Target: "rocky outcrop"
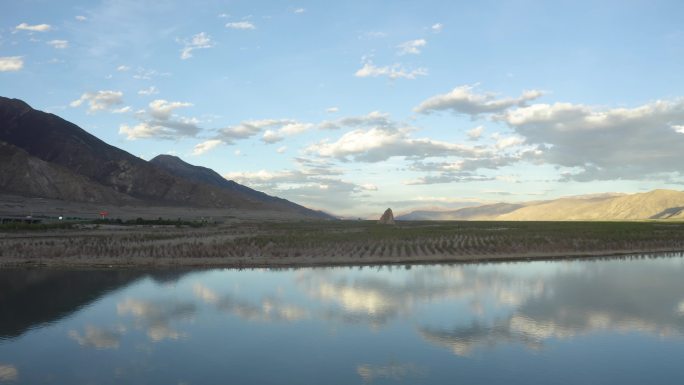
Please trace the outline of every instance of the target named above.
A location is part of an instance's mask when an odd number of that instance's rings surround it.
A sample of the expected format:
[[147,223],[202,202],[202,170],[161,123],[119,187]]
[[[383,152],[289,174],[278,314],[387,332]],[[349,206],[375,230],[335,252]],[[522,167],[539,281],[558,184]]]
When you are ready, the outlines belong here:
[[382,224],[387,224],[391,225],[395,224],[394,216],[392,211],[389,207],[383,214],[377,223]]
[[21,149],[0,141],[0,192],[15,194],[26,196],[75,201],[105,203],[118,205],[142,203],[127,195],[117,192],[86,177],[72,172],[64,167],[44,161],[27,153]]

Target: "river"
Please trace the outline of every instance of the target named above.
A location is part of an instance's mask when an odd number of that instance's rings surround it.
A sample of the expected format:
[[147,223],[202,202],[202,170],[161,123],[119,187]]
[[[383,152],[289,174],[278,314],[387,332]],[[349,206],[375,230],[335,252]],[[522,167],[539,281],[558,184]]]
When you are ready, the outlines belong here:
[[0,383],[37,384],[402,384],[679,384],[684,373],[684,260],[683,256],[632,257],[616,259],[523,262],[485,264],[232,270],[228,269],[175,271],[99,270],[0,270]]

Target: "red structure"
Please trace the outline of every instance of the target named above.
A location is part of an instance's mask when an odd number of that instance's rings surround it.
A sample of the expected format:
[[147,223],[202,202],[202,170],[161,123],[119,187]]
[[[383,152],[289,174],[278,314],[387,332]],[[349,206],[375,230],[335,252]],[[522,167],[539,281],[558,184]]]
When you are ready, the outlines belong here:
[[106,211],[102,211],[98,214],[100,214],[101,219],[105,219],[106,215],[107,217],[109,213]]

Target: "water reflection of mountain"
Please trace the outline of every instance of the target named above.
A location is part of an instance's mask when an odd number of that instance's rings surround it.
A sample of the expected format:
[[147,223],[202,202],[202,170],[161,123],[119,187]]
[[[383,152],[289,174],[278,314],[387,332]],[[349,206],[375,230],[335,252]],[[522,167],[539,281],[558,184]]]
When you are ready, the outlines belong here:
[[35,327],[60,320],[112,291],[125,286],[141,278],[148,276],[160,282],[178,279],[186,273],[174,271],[147,272],[138,270],[85,270],[73,271],[51,270],[0,270],[0,339],[14,338]]

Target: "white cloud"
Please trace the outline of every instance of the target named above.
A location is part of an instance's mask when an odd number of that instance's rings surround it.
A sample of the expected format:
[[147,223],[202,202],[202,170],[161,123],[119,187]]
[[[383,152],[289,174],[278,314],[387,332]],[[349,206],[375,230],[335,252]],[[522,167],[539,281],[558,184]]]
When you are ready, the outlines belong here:
[[265,131],[262,137],[262,141],[266,143],[275,143],[284,139],[283,137],[279,135],[276,131],[270,130],[266,130],[268,131]]
[[79,15],[75,16],[75,18],[77,21],[86,21],[87,19],[87,17],[82,15]]
[[130,70],[131,68],[129,66],[123,65],[119,65],[116,70],[120,72],[125,72]]
[[112,107],[123,103],[123,93],[119,91],[103,90],[105,91],[89,92],[84,93],[79,99],[75,100],[70,103],[70,107],[79,107],[84,103],[88,103],[88,113],[94,113],[100,111],[112,109]]
[[220,18],[226,18],[230,17],[230,15],[226,13],[221,13],[217,15]]
[[431,26],[431,30],[435,33],[438,33],[442,31],[444,26],[440,23],[436,23]]
[[125,135],[127,140],[147,139],[149,138],[169,140],[176,140],[185,137],[194,137],[201,129],[197,126],[198,120],[190,118],[181,118],[178,120],[159,120],[145,121],[133,126],[126,124],[121,124],[118,134]]
[[13,56],[9,57],[0,57],[0,72],[18,71],[22,69],[24,64],[23,58],[20,56]]
[[232,144],[235,139],[244,139],[249,138],[259,133],[265,128],[279,124],[280,120],[268,119],[264,119],[262,120],[254,120],[244,121],[237,125],[224,128],[219,131],[219,136],[226,144]]
[[163,131],[163,127],[154,127],[145,122],[143,122],[133,126],[129,126],[128,124],[122,124],[119,130],[119,134],[126,135],[127,140],[132,140],[155,137],[158,132]]
[[15,30],[21,30],[35,32],[46,32],[52,29],[52,27],[48,24],[44,24],[30,25],[26,23],[21,23],[15,27]]
[[191,58],[193,56],[192,51],[199,49],[205,49],[213,47],[214,43],[211,41],[211,37],[207,34],[202,32],[193,36],[189,39],[179,41],[185,46],[181,50],[181,59],[184,60]]
[[171,140],[176,140],[186,137],[195,137],[201,130],[198,126],[199,120],[195,118],[178,117],[174,115],[174,111],[178,109],[192,106],[194,104],[183,102],[170,102],[162,99],[158,99],[149,103],[147,110],[140,110],[135,113],[136,116],[141,122],[135,125],[121,124],[118,134],[125,135],[128,140],[133,140],[149,138]]
[[435,175],[430,175],[424,176],[411,180],[403,181],[403,185],[427,185],[449,183],[476,182],[490,181],[495,179],[494,178],[482,175],[475,174],[471,172],[446,172]]
[[290,170],[274,171],[261,170],[254,172],[233,172],[222,175],[227,179],[235,181],[239,183],[243,183],[255,185],[260,185],[278,183],[282,182],[289,183],[300,183],[305,181],[309,175],[302,172]]
[[427,138],[413,139],[408,136],[409,129],[392,129],[375,127],[370,129],[358,129],[346,133],[336,141],[332,142],[325,140],[309,146],[304,150],[308,153],[315,154],[324,158],[334,158],[342,161],[375,162],[383,161],[393,157],[407,157],[415,159],[438,156],[473,156],[482,151],[480,150],[460,144],[432,140]]
[[354,128],[375,126],[388,128],[397,125],[390,118],[390,114],[377,111],[373,111],[365,115],[359,116],[346,117],[330,121],[323,121],[318,125],[319,129],[329,130],[332,129],[340,129],[346,127],[350,127]]
[[421,49],[427,45],[427,41],[424,39],[417,39],[413,40],[407,41],[398,45],[399,50],[398,54],[401,55],[410,54],[414,54],[416,55],[421,53]]
[[124,106],[124,107],[117,109],[113,109],[111,112],[116,114],[120,114],[127,113],[131,111],[131,107],[129,106]]
[[[156,70],[152,69],[148,69],[141,67],[137,67],[133,76],[134,79],[143,80],[150,80],[154,77],[168,76],[172,75],[168,72],[160,72]],[[131,67],[122,66],[125,68],[124,71],[128,71]]]
[[313,124],[308,123],[304,123],[293,121],[284,125],[278,130],[279,134],[286,136],[290,136],[299,134],[304,132],[308,130],[313,127]]
[[335,113],[339,112],[339,108],[337,107],[330,107],[325,110],[327,114],[328,113]]
[[475,140],[479,139],[484,131],[485,127],[481,125],[472,129],[467,132],[468,138],[471,140]]
[[280,128],[276,130],[268,130],[264,133],[262,137],[262,141],[269,143],[273,143],[281,141],[287,137],[295,135],[302,133],[311,129],[314,125],[310,123],[305,123],[290,121],[289,122],[282,124]]
[[156,119],[163,120],[168,120],[176,109],[193,106],[193,103],[181,102],[170,102],[162,99],[158,99],[149,103],[148,111],[150,115]]
[[151,86],[145,89],[142,89],[137,92],[139,96],[140,95],[148,96],[151,95],[155,95],[159,93],[159,92],[155,86]]
[[313,207],[324,207],[334,209],[343,209],[348,208],[357,202],[358,194],[373,190],[371,185],[363,186],[347,181],[331,177],[331,173],[322,175],[316,170],[305,169],[301,170],[286,170],[274,171],[262,170],[255,172],[237,172],[225,174],[225,178],[280,197]]
[[405,184],[429,184],[494,180],[495,178],[474,173],[481,169],[488,169],[493,170],[524,161],[535,163],[539,160],[540,153],[537,149],[526,147],[516,147],[523,143],[513,139],[503,138],[499,148],[495,145],[490,148],[475,147],[476,151],[469,155],[462,156],[457,160],[451,160],[432,162],[415,161],[410,166],[411,171],[428,173],[428,175],[412,181],[405,182]]
[[585,181],[601,179],[640,179],[652,177],[660,173],[682,173],[681,166],[684,162],[684,136],[672,128],[684,124],[684,98],[672,101],[657,101],[632,108],[620,108],[608,109],[567,103],[537,104],[508,111],[500,117],[530,144],[538,145],[543,154],[544,161],[566,167],[579,168],[579,172],[566,175],[570,179]]
[[197,156],[201,155],[213,149],[219,145],[222,144],[222,141],[217,139],[212,139],[200,143],[194,146],[193,148],[192,155]]
[[56,49],[64,49],[68,48],[69,44],[70,43],[66,40],[51,40],[45,43],[55,48]]
[[542,96],[543,92],[536,90],[525,91],[522,95],[517,98],[507,98],[497,99],[497,95],[492,93],[485,93],[479,94],[474,92],[474,86],[470,85],[465,85],[454,88],[451,92],[434,96],[424,101],[413,110],[420,113],[427,113],[444,110],[450,110],[457,113],[461,113],[471,115],[476,115],[486,113],[498,113],[515,106],[523,106],[528,102]]
[[287,149],[287,147],[286,146],[282,146],[280,147],[275,151],[280,154],[284,153]]
[[222,140],[227,144],[232,144],[235,140],[242,139],[246,139],[256,135],[263,131],[262,141],[269,143],[274,143],[282,140],[289,136],[297,135],[314,127],[314,124],[300,122],[289,119],[263,119],[261,120],[251,120],[240,122],[240,124],[221,129],[218,134],[217,138]]
[[294,13],[297,14],[301,14],[305,12],[306,10],[303,8],[298,8],[294,10]]
[[239,22],[230,22],[225,24],[225,27],[230,29],[241,30],[252,30],[256,29],[255,25],[252,23],[248,21],[241,21]]
[[390,66],[385,66],[379,67],[375,65],[370,61],[366,61],[361,69],[357,70],[355,74],[356,77],[374,77],[385,76],[391,79],[397,79],[401,78],[414,80],[418,76],[426,76],[428,73],[427,69],[423,68],[419,68],[411,70],[405,68],[401,65],[397,63]]
[[318,129],[330,129],[353,128],[353,130],[345,133],[336,141],[324,140],[306,147],[305,152],[325,158],[331,158],[343,161],[378,162],[394,157],[404,157],[414,159],[421,159],[429,157],[452,156],[479,157],[491,155],[491,151],[481,146],[467,146],[462,144],[433,140],[429,138],[411,138],[410,133],[415,132],[417,128],[392,120],[389,114],[378,111],[374,111],[366,115],[346,117],[331,121],[324,121],[318,125]]
[[498,150],[502,150],[511,147],[519,146],[525,142],[525,139],[518,136],[502,136],[498,135],[495,136],[496,140],[495,146]]

